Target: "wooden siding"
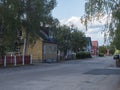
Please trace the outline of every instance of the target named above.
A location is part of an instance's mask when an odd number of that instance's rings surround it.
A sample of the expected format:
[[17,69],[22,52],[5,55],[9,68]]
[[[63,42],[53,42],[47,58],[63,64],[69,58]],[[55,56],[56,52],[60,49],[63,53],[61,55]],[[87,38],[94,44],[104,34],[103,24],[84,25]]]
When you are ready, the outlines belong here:
[[48,59],[57,60],[57,44],[49,43],[44,43],[43,50],[43,59],[46,60]]
[[36,41],[35,45],[31,46],[33,45],[29,45],[28,47],[27,54],[30,55],[31,53],[33,60],[42,60],[42,44],[43,44],[41,39],[40,39]]

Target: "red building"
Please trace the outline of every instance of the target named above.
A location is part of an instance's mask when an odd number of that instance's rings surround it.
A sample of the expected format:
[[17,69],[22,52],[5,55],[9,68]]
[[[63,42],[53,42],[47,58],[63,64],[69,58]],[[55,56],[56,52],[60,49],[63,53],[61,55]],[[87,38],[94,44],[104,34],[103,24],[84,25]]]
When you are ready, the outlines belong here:
[[98,41],[92,41],[92,55],[98,55],[99,50],[98,49],[99,45],[98,47]]

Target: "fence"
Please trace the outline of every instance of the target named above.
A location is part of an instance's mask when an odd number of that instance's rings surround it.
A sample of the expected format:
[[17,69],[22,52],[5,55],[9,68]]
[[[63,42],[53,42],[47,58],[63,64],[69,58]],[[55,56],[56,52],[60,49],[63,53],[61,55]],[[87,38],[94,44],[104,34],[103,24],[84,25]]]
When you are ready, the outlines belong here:
[[28,64],[32,64],[32,55],[26,55],[24,56],[20,55],[18,56],[14,55],[12,56],[4,56],[0,57],[0,65],[6,67],[8,65],[13,65],[14,66]]

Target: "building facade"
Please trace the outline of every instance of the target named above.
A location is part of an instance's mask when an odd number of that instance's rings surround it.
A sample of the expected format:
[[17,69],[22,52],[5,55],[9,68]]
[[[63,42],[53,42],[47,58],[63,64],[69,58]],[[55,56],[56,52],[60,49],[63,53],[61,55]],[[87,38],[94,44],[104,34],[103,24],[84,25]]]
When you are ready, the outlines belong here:
[[92,55],[98,55],[99,51],[99,48],[98,41],[92,41]]
[[84,50],[91,53],[92,51],[92,44],[91,37],[86,37],[87,44],[86,45],[86,50]]
[[55,39],[50,35],[48,34],[51,33],[50,30],[41,30],[39,33],[40,38],[38,39],[34,45],[31,45],[31,43],[28,47],[27,54],[31,54],[33,59],[33,63],[34,61],[37,62],[35,61],[42,62],[46,60],[53,60],[57,61],[57,43]]

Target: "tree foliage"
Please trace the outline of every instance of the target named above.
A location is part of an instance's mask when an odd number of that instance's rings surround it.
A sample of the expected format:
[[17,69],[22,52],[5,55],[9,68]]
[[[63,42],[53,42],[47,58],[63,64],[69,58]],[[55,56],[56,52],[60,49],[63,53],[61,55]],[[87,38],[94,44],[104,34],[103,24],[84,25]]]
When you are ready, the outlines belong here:
[[83,48],[86,44],[84,39],[82,38],[85,36],[84,33],[83,33],[76,28],[73,27],[71,28],[67,26],[63,25],[64,26],[60,26],[56,29],[54,37],[57,39],[59,47],[59,50],[64,52],[66,54],[68,50],[71,50],[75,52],[79,52],[78,51],[83,49]]
[[[120,0],[86,0],[85,8],[86,14],[86,19],[91,21],[94,17],[97,17],[98,20],[99,18],[105,16],[103,15],[107,15],[108,22],[107,20],[105,27],[106,33],[110,33],[109,34],[110,38],[109,36],[110,42],[111,40],[114,44],[116,48],[120,49],[120,42],[116,40],[119,40],[119,36],[120,36],[118,32],[120,32],[119,28],[120,30]],[[108,21],[112,20],[111,21],[111,22]]]
[[0,0],[0,26],[3,31],[4,31],[3,40],[2,45],[5,46],[11,45],[13,46],[16,41],[17,37],[17,32],[21,30],[25,32],[26,35],[25,36],[27,39],[30,38],[34,40],[36,40],[37,36],[38,33],[41,28],[42,27],[46,27],[46,25],[53,26],[55,19],[52,17],[51,12],[54,8],[56,5],[56,0]]
[[73,41],[71,43],[73,52],[74,51],[75,52],[79,52],[81,50],[82,51],[85,46],[86,48],[86,41],[84,33],[80,31],[76,30],[75,30],[71,33],[72,37],[71,41]]
[[54,34],[54,36],[58,42],[59,48],[59,50],[65,52],[66,55],[68,49],[70,49],[71,33],[70,28],[69,27],[64,25],[65,26],[59,26],[56,30]]
[[101,53],[106,54],[107,52],[107,47],[105,46],[100,46],[99,49],[99,53]]

